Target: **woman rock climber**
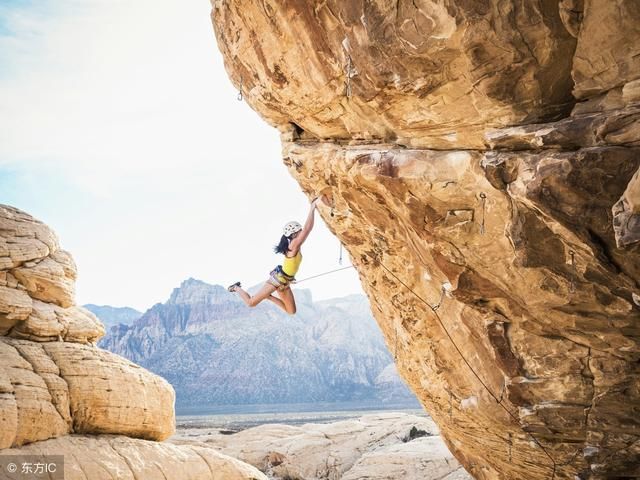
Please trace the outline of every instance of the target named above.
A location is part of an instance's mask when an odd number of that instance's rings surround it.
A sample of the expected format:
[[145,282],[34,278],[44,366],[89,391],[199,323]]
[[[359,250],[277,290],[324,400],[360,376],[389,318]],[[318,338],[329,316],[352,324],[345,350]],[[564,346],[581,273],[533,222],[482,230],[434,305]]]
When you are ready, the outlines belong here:
[[[228,287],[229,292],[237,292],[246,305],[254,307],[266,299],[272,302],[287,313],[292,315],[296,313],[295,299],[289,284],[295,281],[295,275],[299,268],[302,258],[300,249],[314,226],[314,215],[317,204],[322,198],[318,197],[311,203],[310,210],[306,220],[304,226],[295,221],[289,222],[283,227],[283,234],[278,245],[274,249],[276,253],[281,253],[285,255],[283,263],[270,272],[270,277],[258,292],[252,296],[241,288],[241,283],[237,282]],[[273,292],[277,292],[278,297],[274,296]]]

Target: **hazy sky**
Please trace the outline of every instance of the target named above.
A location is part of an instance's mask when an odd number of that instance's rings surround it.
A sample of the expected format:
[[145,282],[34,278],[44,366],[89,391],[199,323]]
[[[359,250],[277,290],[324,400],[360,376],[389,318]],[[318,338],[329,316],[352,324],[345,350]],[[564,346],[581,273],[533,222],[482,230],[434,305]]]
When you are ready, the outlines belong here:
[[[142,309],[166,300],[172,289],[189,276],[224,285],[240,280],[249,285],[262,282],[280,258],[271,251],[286,220],[304,220],[309,203],[282,163],[278,133],[244,103],[236,100],[236,92],[225,73],[210,22],[210,3],[205,0],[120,0],[6,1],[0,2],[0,202],[23,209],[54,228],[64,248],[72,253],[78,266],[77,303],[127,305]],[[303,248],[304,259],[298,278],[338,268],[339,245],[317,215],[317,227]],[[327,298],[361,291],[354,269],[302,283],[313,291],[314,298]]]

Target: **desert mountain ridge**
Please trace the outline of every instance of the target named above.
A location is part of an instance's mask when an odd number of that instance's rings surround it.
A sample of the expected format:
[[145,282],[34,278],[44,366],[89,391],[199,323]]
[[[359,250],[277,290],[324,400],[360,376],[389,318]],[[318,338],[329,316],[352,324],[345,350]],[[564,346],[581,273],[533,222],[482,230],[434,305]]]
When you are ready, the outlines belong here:
[[103,348],[123,356],[166,378],[176,389],[178,406],[216,404],[300,403],[369,400],[383,404],[398,403],[417,404],[413,395],[398,376],[391,355],[373,318],[366,297],[357,294],[313,303],[311,289],[294,289],[298,310],[295,316],[289,316],[267,301],[253,309],[247,308],[238,297],[219,285],[211,285],[191,277],[174,289],[166,303],[157,303],[131,324],[112,326],[99,344]]

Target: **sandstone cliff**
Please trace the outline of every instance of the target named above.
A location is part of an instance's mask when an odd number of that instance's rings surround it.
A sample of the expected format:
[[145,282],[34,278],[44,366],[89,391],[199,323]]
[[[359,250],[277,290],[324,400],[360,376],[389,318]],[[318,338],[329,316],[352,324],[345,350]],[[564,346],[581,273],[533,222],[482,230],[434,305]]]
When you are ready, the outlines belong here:
[[[0,453],[5,455],[44,454],[65,456],[65,479],[82,479],[145,478],[151,479],[174,478],[202,479],[266,479],[254,468],[219,454],[211,449],[179,447],[157,443],[175,432],[174,391],[166,380],[117,355],[96,347],[95,343],[104,333],[104,327],[90,311],[74,305],[75,265],[70,254],[60,249],[56,236],[47,226],[15,208],[0,205]],[[12,478],[2,465],[0,478]]]
[[480,479],[628,478],[640,476],[640,327],[640,246],[640,35],[640,6],[633,0],[499,0],[337,1],[307,2],[262,0],[212,1],[212,16],[217,39],[229,76],[248,102],[267,122],[280,129],[286,166],[309,197],[324,193],[333,206],[320,209],[324,220],[349,251],[390,349],[397,350],[399,370],[437,422],[453,453],[471,474]]

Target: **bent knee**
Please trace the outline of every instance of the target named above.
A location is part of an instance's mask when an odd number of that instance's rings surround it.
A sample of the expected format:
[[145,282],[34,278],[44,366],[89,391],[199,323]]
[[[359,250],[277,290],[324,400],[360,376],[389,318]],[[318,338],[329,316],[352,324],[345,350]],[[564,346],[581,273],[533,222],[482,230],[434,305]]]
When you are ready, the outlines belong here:
[[290,309],[287,309],[286,312],[290,315],[295,315],[296,313],[296,308],[294,307]]
[[250,299],[247,305],[252,308],[256,307],[260,302],[253,299]]

